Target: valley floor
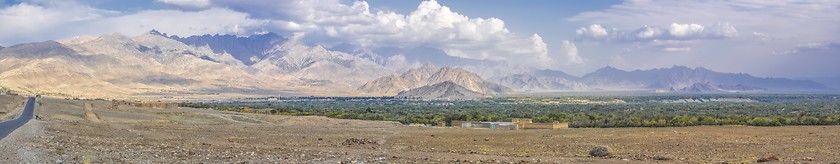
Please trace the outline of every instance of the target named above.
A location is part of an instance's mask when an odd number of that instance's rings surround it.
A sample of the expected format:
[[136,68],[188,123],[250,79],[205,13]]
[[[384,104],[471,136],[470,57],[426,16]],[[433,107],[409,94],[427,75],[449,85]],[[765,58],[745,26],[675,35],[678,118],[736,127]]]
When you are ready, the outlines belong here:
[[[532,163],[627,163],[682,162],[686,163],[755,162],[759,157],[774,155],[784,163],[813,162],[823,163],[840,162],[840,144],[836,144],[840,136],[840,126],[796,126],[774,127],[724,126],[708,126],[669,128],[600,128],[544,130],[494,130],[406,126],[391,122],[345,120],[311,116],[286,116],[247,114],[188,108],[163,109],[117,106],[105,101],[81,101],[50,99],[41,99],[36,114],[42,118],[32,120],[0,142],[0,163],[52,163],[56,162],[135,163],[225,163],[234,162],[327,163],[350,162],[385,163],[447,163],[459,161],[469,163],[501,162]],[[588,150],[598,144],[611,147],[612,155],[604,158],[588,157]],[[669,156],[671,161],[656,161],[653,156]]]

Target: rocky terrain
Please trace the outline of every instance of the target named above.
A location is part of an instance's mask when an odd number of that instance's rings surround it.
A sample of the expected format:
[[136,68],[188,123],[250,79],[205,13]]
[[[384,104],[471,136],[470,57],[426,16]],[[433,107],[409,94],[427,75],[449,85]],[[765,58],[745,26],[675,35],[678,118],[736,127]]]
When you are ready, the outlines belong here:
[[[781,163],[827,163],[840,161],[840,147],[831,139],[840,137],[840,126],[787,126],[783,127],[705,126],[669,128],[610,128],[535,130],[495,130],[407,126],[392,122],[345,120],[308,116],[284,116],[234,113],[201,109],[177,108],[143,108],[126,105],[118,105],[105,101],[82,101],[51,99],[42,99],[36,113],[41,119],[34,119],[0,142],[0,163],[240,163],[340,163],[591,163],[753,163],[762,158],[776,157]],[[590,150],[597,145],[609,146],[609,155],[605,157],[590,157]],[[85,117],[85,104],[89,104],[103,122],[94,122]]]
[[9,120],[16,118],[20,113],[23,108],[23,102],[25,101],[24,97],[18,96],[17,96],[0,95],[0,121]]
[[496,94],[513,92],[512,90],[504,86],[486,81],[477,75],[461,68],[445,67],[439,68],[430,64],[426,64],[418,68],[411,69],[399,76],[393,75],[382,77],[362,85],[358,90],[373,93],[378,93],[388,95],[394,95],[400,92],[425,86],[429,86],[449,81],[470,91],[480,94]]
[[412,89],[410,90],[400,92],[394,97],[401,98],[409,98],[432,99],[446,99],[450,100],[461,99],[472,99],[479,98],[483,97],[481,93],[478,93],[470,90],[451,81],[446,81],[439,83],[435,84]]

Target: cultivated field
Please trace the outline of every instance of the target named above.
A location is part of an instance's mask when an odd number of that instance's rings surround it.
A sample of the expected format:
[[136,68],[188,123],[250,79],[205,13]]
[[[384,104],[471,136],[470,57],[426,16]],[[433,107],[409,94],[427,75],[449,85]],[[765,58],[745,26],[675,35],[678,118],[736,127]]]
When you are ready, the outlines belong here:
[[[469,163],[503,162],[526,163],[631,163],[674,162],[687,163],[754,162],[762,156],[776,156],[783,163],[823,163],[840,162],[840,126],[787,126],[783,127],[707,126],[667,128],[579,128],[552,130],[518,130],[514,131],[407,126],[392,122],[332,119],[318,116],[291,116],[250,114],[187,108],[141,108],[123,105],[114,106],[111,102],[41,99],[37,112],[41,119],[32,121],[0,142],[0,163],[51,163],[59,161],[73,163],[91,162],[98,163],[225,163],[232,162],[327,163],[350,162],[391,163],[450,163],[458,161]],[[608,157],[599,158],[587,156],[589,149],[597,145],[607,145],[613,153]],[[654,156],[667,157],[671,160],[654,160]]]

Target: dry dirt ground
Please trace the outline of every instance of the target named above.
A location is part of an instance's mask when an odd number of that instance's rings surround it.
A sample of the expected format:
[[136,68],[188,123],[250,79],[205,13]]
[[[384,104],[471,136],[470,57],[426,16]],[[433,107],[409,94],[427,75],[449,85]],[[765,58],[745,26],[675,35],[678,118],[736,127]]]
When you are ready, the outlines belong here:
[[25,100],[25,98],[21,96],[1,95],[0,96],[0,121],[8,120],[16,118],[20,113],[23,108],[23,103]]
[[[753,127],[739,126],[713,126],[674,128],[620,128],[598,129],[522,130],[511,131],[496,130],[406,126],[388,122],[331,119],[322,117],[303,117],[245,114],[190,108],[168,109],[140,108],[125,106],[113,107],[109,101],[78,101],[51,99],[40,99],[41,104],[35,113],[42,119],[34,119],[0,142],[0,163],[86,163],[240,163],[457,163],[695,163],[754,163],[759,157],[772,155],[780,159],[779,163],[825,163],[840,162],[840,126]],[[597,145],[605,145],[611,148],[611,156],[599,158],[587,156],[589,149]],[[654,160],[653,156],[667,156],[670,160]],[[95,116],[84,109],[89,103]]]

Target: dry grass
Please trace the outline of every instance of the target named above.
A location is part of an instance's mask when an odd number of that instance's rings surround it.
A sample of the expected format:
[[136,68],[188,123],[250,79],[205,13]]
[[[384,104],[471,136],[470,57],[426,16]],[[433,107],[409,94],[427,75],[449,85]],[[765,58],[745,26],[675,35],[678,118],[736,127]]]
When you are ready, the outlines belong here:
[[23,105],[22,104],[25,100],[25,98],[21,96],[4,95],[0,95],[0,121],[12,119],[16,118],[20,113],[22,109]]
[[[836,142],[840,135],[840,126],[753,127],[741,126],[709,126],[674,128],[620,128],[598,129],[519,130],[515,131],[453,128],[413,127],[387,122],[331,119],[322,117],[298,117],[246,114],[196,109],[149,109],[121,106],[117,109],[110,109],[108,102],[55,100],[44,100],[39,114],[45,116],[44,127],[48,136],[40,136],[37,144],[43,144],[45,159],[71,161],[91,160],[95,162],[117,163],[136,162],[166,163],[177,162],[235,162],[239,161],[295,163],[303,162],[328,163],[347,161],[401,163],[411,162],[430,163],[459,161],[474,162],[482,161],[571,163],[590,162],[631,162],[644,163],[659,162],[654,156],[666,156],[673,158],[666,162],[708,163],[727,162],[754,162],[761,156],[774,155],[786,163],[803,162],[840,162],[840,146]],[[91,103],[94,110],[106,123],[93,123],[84,118],[84,103]],[[595,145],[610,146],[611,156],[602,158],[589,157],[588,151]],[[372,141],[378,144],[341,144],[351,138]]]

